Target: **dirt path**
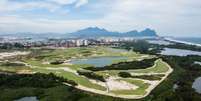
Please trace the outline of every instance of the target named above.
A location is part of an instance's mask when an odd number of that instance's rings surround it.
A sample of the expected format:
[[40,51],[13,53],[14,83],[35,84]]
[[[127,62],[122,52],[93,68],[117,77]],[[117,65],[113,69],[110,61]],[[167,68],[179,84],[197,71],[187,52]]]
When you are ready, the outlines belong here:
[[[108,89],[105,91],[103,91],[91,88],[86,87],[78,84],[78,86],[74,87],[85,91],[86,91],[98,94],[109,96],[121,98],[130,99],[138,99],[143,98],[150,94],[152,90],[156,87],[168,77],[168,75],[174,70],[167,64],[165,65],[169,68],[167,72],[165,73],[136,73],[133,75],[148,75],[163,74],[165,75],[161,80],[157,81],[146,80],[140,79],[139,80],[146,82],[144,83],[149,83],[150,85],[146,91],[147,93],[143,95],[127,95],[115,94],[109,91],[112,90],[121,90],[123,89],[128,90],[132,90],[137,89],[138,86],[134,85],[124,81],[125,82],[119,81],[116,80],[120,78],[121,77],[115,77],[107,79],[106,82],[102,82],[95,80],[93,80],[89,79],[90,82],[96,84],[106,87]],[[77,75],[79,75],[76,70],[71,69],[67,67],[63,67],[53,68],[49,67],[45,69],[54,70],[62,70],[73,73]],[[64,83],[64,84],[69,85],[69,84]],[[35,67],[33,66],[32,66],[30,67]],[[136,77],[135,79],[137,79]]]
[[[115,94],[108,91],[110,91],[110,87],[108,86],[114,86],[117,84],[113,82],[115,84],[111,85],[107,83],[106,82],[107,89],[108,87],[107,91],[103,91],[99,90],[86,87],[82,86],[83,85],[78,85],[76,88],[86,91],[87,91],[98,94],[109,96],[121,98],[130,99],[138,99],[143,98],[150,94],[153,89],[155,88],[168,77],[171,72],[172,74],[173,69],[167,64],[165,65],[169,68],[167,72],[165,73],[149,73],[149,75],[160,74],[164,74],[165,76],[161,78],[163,79],[156,81],[147,80],[139,79],[140,80],[144,81],[145,83],[149,83],[150,85],[148,89],[146,89],[146,91],[147,93],[143,95],[127,95]],[[148,73],[141,73],[138,75],[145,75]],[[116,79],[118,79],[117,77]],[[121,88],[120,86],[119,88]],[[136,74],[137,76],[137,73]]]

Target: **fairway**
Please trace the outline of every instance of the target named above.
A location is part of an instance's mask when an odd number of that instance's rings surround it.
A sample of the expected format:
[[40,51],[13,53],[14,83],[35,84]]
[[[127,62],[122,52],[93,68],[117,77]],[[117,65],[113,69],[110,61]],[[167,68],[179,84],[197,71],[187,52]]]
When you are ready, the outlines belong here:
[[[30,73],[35,73],[39,72],[48,74],[49,73],[53,73],[59,76],[73,81],[78,84],[77,88],[82,90],[109,96],[125,98],[132,99],[137,99],[142,98],[146,96],[171,73],[171,69],[167,63],[160,59],[153,61],[153,66],[147,67],[143,69],[134,69],[120,70],[122,69],[114,70],[101,70],[95,71],[86,69],[89,67],[98,68],[103,68],[101,67],[96,67],[93,63],[100,63],[99,60],[103,63],[107,63],[106,66],[109,66],[113,64],[123,63],[136,61],[140,62],[145,60],[143,59],[151,59],[157,56],[136,53],[136,52],[120,50],[106,47],[76,47],[78,48],[56,49],[49,50],[43,49],[33,49],[31,53],[25,57],[21,58],[20,61],[26,65],[19,67],[13,67],[11,68],[7,66],[1,66],[1,71],[10,71],[14,72],[27,73],[23,71],[27,71]],[[126,72],[136,76],[128,78],[120,77],[119,74],[121,72]],[[73,60],[78,60],[80,64],[75,64],[78,62],[70,62]],[[4,63],[1,61],[0,65]],[[108,62],[104,62],[105,59]],[[82,61],[87,61],[86,63]],[[124,68],[123,66],[119,68]],[[131,66],[133,65],[128,65]]]

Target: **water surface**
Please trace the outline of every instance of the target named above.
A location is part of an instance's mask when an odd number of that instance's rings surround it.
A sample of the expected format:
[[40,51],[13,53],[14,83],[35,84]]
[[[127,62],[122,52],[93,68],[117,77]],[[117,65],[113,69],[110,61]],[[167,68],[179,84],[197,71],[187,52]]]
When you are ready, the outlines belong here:
[[16,101],[40,101],[35,97],[24,97],[17,100],[13,100]]
[[128,50],[124,49],[111,48],[107,48],[109,51],[114,52],[128,52]]
[[167,42],[169,41],[159,40],[148,40],[149,43],[153,44],[166,45],[170,45],[174,43]]
[[173,39],[184,41],[187,42],[189,42],[197,44],[201,44],[201,38],[197,37],[199,38],[193,37],[178,37],[176,38]]
[[182,56],[193,55],[197,55],[201,56],[201,52],[188,50],[181,49],[169,48],[164,48],[164,50],[159,54],[165,55],[169,55]]
[[103,67],[109,65],[110,65],[116,60],[126,60],[129,58],[127,57],[123,57],[115,56],[111,56],[109,57],[95,57],[83,59],[73,59],[69,62],[71,63],[74,64],[87,64],[92,65],[96,67]]
[[201,77],[199,77],[196,79],[195,80],[193,83],[192,88],[194,88],[196,91],[197,92],[201,94]]
[[198,64],[201,65],[201,62],[197,61],[195,61],[194,64]]

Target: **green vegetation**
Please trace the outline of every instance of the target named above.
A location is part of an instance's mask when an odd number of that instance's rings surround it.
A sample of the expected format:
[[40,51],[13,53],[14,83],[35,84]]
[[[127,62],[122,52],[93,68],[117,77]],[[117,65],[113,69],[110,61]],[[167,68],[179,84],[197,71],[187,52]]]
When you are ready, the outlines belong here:
[[163,76],[164,77],[166,75],[163,74],[158,74],[154,75],[145,75],[133,76],[131,77],[136,78],[148,80],[161,80]]
[[131,75],[130,73],[126,72],[119,72],[119,76],[125,78],[136,78],[148,80],[161,80],[163,76],[164,77],[166,75],[162,74],[158,74],[146,75]]
[[72,80],[77,83],[83,86],[90,88],[92,88],[104,91],[106,90],[106,88],[100,85],[92,83],[86,78],[76,75],[74,73],[63,71],[59,71],[61,72],[56,75],[63,76],[65,78],[70,79],[68,80]]
[[90,71],[85,71],[81,70],[83,71],[78,71],[76,72],[80,75],[85,75],[83,76],[87,77],[91,79],[98,80],[104,82],[105,82],[105,78],[102,76],[97,74]]
[[[46,80],[40,80],[39,85],[41,84],[41,86],[37,86],[33,85],[25,86],[26,82],[17,88],[13,87],[14,88],[8,87],[0,86],[1,93],[0,94],[0,100],[3,99],[3,101],[11,101],[18,98],[26,96],[37,96],[37,98],[43,101],[52,101],[50,100],[59,101],[91,101],[89,100],[98,101],[124,101],[122,99],[99,95],[82,91],[68,86],[64,86],[63,82],[71,83],[74,82],[75,84],[96,90],[107,91],[107,89],[99,84],[91,82],[90,79],[93,79],[101,81],[105,81],[105,78],[114,76],[118,76],[118,72],[134,72],[138,70],[143,71],[142,73],[147,69],[152,72],[156,70],[157,73],[163,73],[169,70],[165,67],[165,63],[161,60],[156,60],[159,58],[154,58],[155,56],[141,54],[130,51],[128,52],[113,52],[109,50],[105,47],[84,47],[80,48],[58,49],[32,49],[30,54],[26,56],[15,59],[23,62],[27,64],[27,69],[25,68],[24,70],[28,70],[32,72],[43,73],[47,75],[51,73],[58,77],[60,77],[67,80],[54,85],[54,81],[52,86],[44,87]],[[122,60],[114,61],[115,64],[108,66],[103,69],[86,72],[82,72],[82,70],[86,70],[91,65],[78,65],[66,63],[63,63],[63,61],[79,58],[94,57],[99,57],[102,56],[123,56],[128,57],[128,60]],[[134,78],[130,79],[126,78],[121,78],[120,76],[120,80],[123,80],[139,87],[139,88],[132,90],[122,90],[108,91],[117,94],[130,95],[142,95],[146,94],[146,89],[151,85],[142,81],[144,80],[139,80]],[[18,92],[19,95],[14,96],[9,98],[2,97],[7,95],[12,96],[13,92]],[[33,80],[33,82],[38,80],[28,78],[28,80]],[[19,79],[17,79],[17,82],[23,82]],[[155,60],[156,66],[153,66]],[[142,78],[141,76],[136,78]],[[149,77],[143,77],[144,79]],[[18,83],[13,85],[19,85]],[[26,91],[24,89],[30,89]],[[8,65],[4,67],[9,67]],[[24,91],[25,93],[20,92]],[[26,81],[27,77],[25,80]]]
[[163,73],[167,72],[169,68],[167,63],[166,63],[160,59],[156,61],[154,66],[146,69],[142,69],[134,70],[131,72],[138,73]]
[[155,62],[157,58],[154,58],[150,59],[145,59],[141,61],[124,62],[121,62],[116,64],[112,64],[112,65],[99,68],[91,67],[86,68],[86,69],[94,71],[98,71],[109,70],[122,70],[137,69],[144,69],[148,67],[150,67],[154,65],[154,60]]
[[[74,86],[78,85],[74,82],[70,80],[66,79],[62,77],[58,77],[53,74],[54,73],[46,74],[37,73],[32,75],[30,74],[19,74],[21,75],[17,74],[0,74],[0,86],[9,87],[35,87],[46,88],[56,86],[63,83],[64,82],[68,83]],[[45,81],[47,82],[44,82]]]
[[10,62],[6,61],[8,62],[2,62],[1,61],[0,66],[4,66],[17,67],[25,66],[25,64],[21,63]]
[[129,42],[122,43],[120,47],[124,49],[136,51],[134,52],[138,52],[142,54],[154,54],[154,55],[159,52],[160,52],[161,49],[162,51],[162,47],[160,45],[152,44],[151,44],[144,40],[137,40],[139,41]]

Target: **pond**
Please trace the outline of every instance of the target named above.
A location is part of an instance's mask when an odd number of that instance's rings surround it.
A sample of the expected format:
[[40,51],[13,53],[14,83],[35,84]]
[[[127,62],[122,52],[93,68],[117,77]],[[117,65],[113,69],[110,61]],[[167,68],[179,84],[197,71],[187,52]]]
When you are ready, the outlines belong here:
[[201,56],[201,52],[188,50],[181,49],[169,48],[164,48],[164,50],[159,54],[165,55],[169,55],[182,56],[193,55],[197,55]]
[[109,51],[114,52],[128,52],[128,50],[124,49],[112,48],[107,48]]
[[192,88],[194,88],[196,91],[197,92],[201,94],[201,77],[199,77],[196,79],[195,80],[193,83]]
[[198,64],[201,65],[201,62],[197,61],[195,61],[194,64]]
[[122,60],[126,60],[129,58],[127,57],[113,56],[109,56],[107,57],[95,57],[83,59],[72,59],[70,62],[70,63],[75,64],[87,64],[92,65],[96,67],[103,67],[109,65],[110,65],[115,61]]
[[161,40],[148,40],[149,43],[153,44],[166,45],[170,45],[174,43],[172,43],[167,41]]
[[24,97],[17,100],[13,100],[16,101],[40,101],[36,98],[38,97]]

